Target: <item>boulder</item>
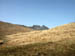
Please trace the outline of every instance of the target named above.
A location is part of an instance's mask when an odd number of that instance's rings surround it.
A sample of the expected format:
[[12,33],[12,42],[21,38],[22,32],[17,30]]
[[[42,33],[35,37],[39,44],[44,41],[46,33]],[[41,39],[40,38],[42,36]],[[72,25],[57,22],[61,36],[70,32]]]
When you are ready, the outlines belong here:
[[0,40],[0,45],[1,45],[5,42],[3,40]]

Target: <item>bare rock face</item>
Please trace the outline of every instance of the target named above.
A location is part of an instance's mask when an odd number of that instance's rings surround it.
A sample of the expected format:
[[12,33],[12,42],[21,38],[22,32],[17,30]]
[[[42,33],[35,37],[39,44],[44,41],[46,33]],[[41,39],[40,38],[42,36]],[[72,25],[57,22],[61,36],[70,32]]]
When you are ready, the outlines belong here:
[[47,26],[43,25],[44,26],[36,25],[31,26],[33,27],[29,27],[32,28],[34,30],[45,30],[49,29]]

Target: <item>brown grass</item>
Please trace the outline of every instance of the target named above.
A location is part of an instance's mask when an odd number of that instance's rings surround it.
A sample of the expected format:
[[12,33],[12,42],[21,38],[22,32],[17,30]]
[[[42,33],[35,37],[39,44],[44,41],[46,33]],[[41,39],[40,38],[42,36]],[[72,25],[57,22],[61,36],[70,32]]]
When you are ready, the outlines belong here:
[[74,27],[75,23],[70,23],[72,24],[69,24],[57,27],[49,30],[39,31],[35,31],[24,33],[19,33],[11,35],[5,36],[9,38],[6,39],[8,40],[7,44],[9,45],[13,44],[11,45],[22,45],[34,43],[47,42],[54,42],[59,41],[66,38],[68,39],[69,38],[74,38],[75,36],[75,25]]
[[67,43],[67,45],[63,44],[60,43],[62,42],[50,42],[46,43],[42,43],[32,44],[19,46],[11,47],[0,48],[0,55],[3,56],[75,56],[75,42],[74,44],[70,43],[72,44]]
[[20,32],[27,32],[33,30],[31,29],[30,28],[19,25],[13,24],[2,22],[0,20],[0,35],[5,35],[3,34],[7,35],[14,34]]
[[28,32],[33,30],[27,27],[22,26],[14,24],[12,24],[0,21],[0,40],[3,39],[7,38],[6,37],[6,35],[10,35],[15,34],[21,32],[25,32],[23,33]]
[[54,28],[49,30],[39,31],[35,31],[23,33],[16,33],[18,34],[9,35],[5,36],[8,38],[6,38],[7,42],[6,44],[0,47],[0,56],[75,56],[75,23],[71,23],[69,24],[68,24]]

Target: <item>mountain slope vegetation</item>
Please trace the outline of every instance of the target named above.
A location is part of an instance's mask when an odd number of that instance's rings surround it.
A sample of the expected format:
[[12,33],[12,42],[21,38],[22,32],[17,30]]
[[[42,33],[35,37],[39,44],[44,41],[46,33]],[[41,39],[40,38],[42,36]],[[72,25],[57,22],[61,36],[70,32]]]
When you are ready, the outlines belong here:
[[25,32],[23,33],[28,32],[33,30],[27,27],[21,26],[22,25],[13,24],[5,22],[0,21],[0,40],[2,40],[6,38],[6,35],[10,35],[15,34],[20,32],[22,32],[20,33]]
[[66,38],[68,39],[69,38],[74,38],[75,36],[75,25],[74,27],[75,23],[70,23],[72,24],[68,24],[54,28],[48,30],[40,31],[34,31],[23,33],[19,33],[11,35],[8,35],[7,38],[8,42],[6,43],[9,45],[13,44],[11,45],[21,45],[34,43],[47,42],[54,42],[59,41]]
[[39,31],[34,31],[23,33],[25,32],[14,34],[5,36],[8,38],[6,38],[7,42],[7,43],[0,47],[0,55],[3,56],[75,56],[75,23],[69,23],[71,24],[66,24],[62,26],[58,26],[58,27],[47,30]]
[[31,31],[31,29],[27,27],[21,26],[22,25],[13,24],[5,22],[0,21],[0,35],[9,35],[14,34],[20,32],[26,32]]

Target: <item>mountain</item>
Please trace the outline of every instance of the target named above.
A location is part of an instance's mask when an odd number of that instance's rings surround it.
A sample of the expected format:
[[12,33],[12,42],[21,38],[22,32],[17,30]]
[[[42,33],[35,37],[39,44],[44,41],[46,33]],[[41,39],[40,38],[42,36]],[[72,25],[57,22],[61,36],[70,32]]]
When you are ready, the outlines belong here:
[[0,48],[0,55],[3,56],[75,56],[75,23],[71,23],[69,24],[65,24],[61,26],[58,26],[54,28],[47,30],[40,31],[36,30],[38,31],[34,31],[23,33],[25,32],[21,33],[18,33],[10,35],[5,36],[8,38],[6,38],[7,42],[2,46]]
[[1,44],[3,40],[1,40],[7,38],[6,35],[10,35],[18,33],[23,33],[24,31],[24,33],[36,30],[42,30],[49,29],[45,26],[39,26],[39,27],[36,25],[31,27],[22,25],[14,24],[13,24],[6,22],[0,21],[0,38],[1,42],[0,42]]
[[48,30],[49,28],[47,26],[43,25],[44,26],[36,25],[31,26],[33,27],[28,27],[34,30]]
[[8,23],[9,22],[4,22],[0,21],[0,35],[9,35],[21,32],[28,32],[34,30],[44,30],[49,28],[43,25],[43,26],[38,25],[34,25],[30,27],[28,26],[21,25]]

